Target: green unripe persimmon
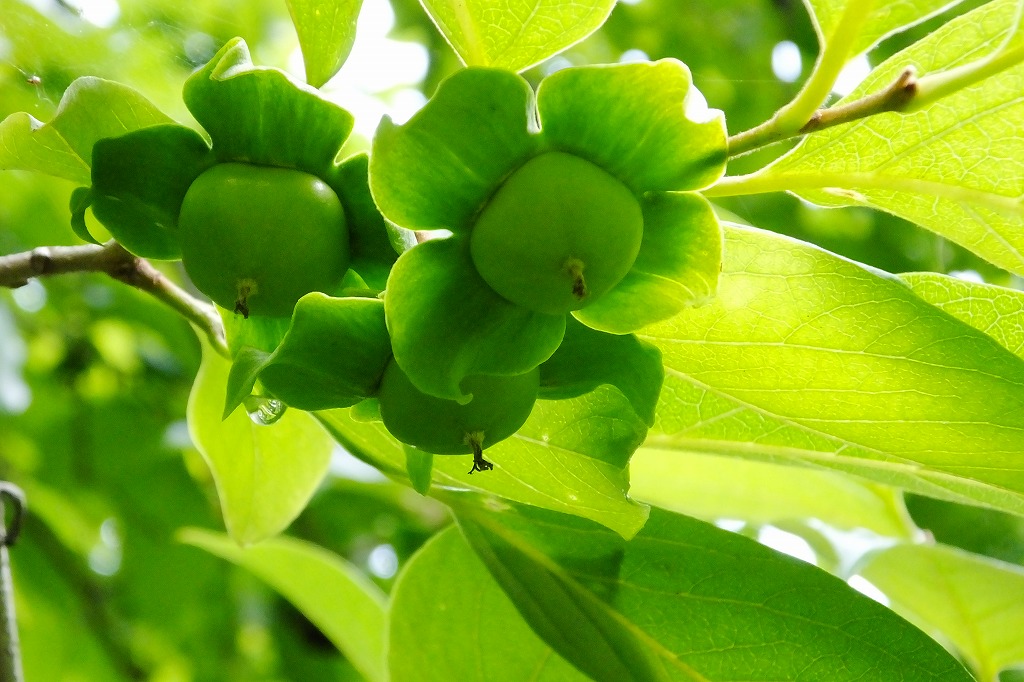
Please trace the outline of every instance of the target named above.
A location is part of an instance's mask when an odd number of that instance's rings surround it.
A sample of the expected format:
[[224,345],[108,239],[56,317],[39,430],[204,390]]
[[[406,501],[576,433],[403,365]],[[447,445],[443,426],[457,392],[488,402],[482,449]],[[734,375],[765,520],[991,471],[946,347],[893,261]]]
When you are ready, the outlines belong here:
[[378,396],[381,418],[394,437],[406,444],[437,455],[474,454],[474,470],[490,469],[491,465],[482,458],[482,451],[514,434],[527,420],[536,400],[539,386],[539,368],[516,376],[470,376],[463,381],[462,388],[473,396],[466,405],[421,393],[393,358],[383,373]]
[[207,170],[192,183],[184,199],[178,221],[183,264],[195,286],[224,308],[247,315],[290,316],[297,300],[311,291],[329,292],[342,278],[349,264],[349,239],[344,209],[336,193],[318,177],[297,170],[238,163],[221,163]]
[[562,314],[585,307],[616,285],[630,270],[639,251],[643,233],[643,217],[637,197],[616,178],[587,160],[561,152],[547,152],[532,159],[514,172],[498,189],[482,211],[472,229],[470,243],[472,259],[480,275],[501,296],[528,309],[549,314]]

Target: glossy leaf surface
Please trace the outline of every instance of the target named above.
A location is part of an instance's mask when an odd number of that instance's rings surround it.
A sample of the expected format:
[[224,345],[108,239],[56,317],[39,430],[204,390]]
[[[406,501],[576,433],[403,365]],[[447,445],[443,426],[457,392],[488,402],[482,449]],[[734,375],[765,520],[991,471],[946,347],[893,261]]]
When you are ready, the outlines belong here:
[[647,442],[649,446],[832,468],[929,495],[1022,513],[1024,509],[1024,465],[1020,457],[1024,441],[1024,362],[988,337],[922,301],[899,280],[787,238],[733,226],[727,231],[726,262],[716,302],[645,330],[641,337],[662,349],[667,374],[655,432]]
[[271,586],[303,613],[350,660],[369,682],[383,682],[388,679],[385,672],[384,649],[386,596],[358,569],[340,557],[310,543],[286,537],[271,539],[247,548],[240,547],[228,537],[200,529],[184,529],[179,536],[181,540],[241,566]]
[[53,120],[44,124],[26,113],[15,113],[0,122],[0,169],[30,170],[82,183],[89,183],[93,144],[100,139],[118,136],[147,126],[174,123],[139,93],[125,85],[93,77],[84,77],[77,80],[66,90]]
[[851,49],[851,56],[863,52],[887,36],[914,25],[958,3],[961,0],[869,0],[804,0],[811,14],[821,41],[826,44],[834,39],[844,12],[852,10],[864,14]]
[[463,62],[470,66],[493,66],[515,71],[522,71],[558,53],[583,39],[602,25],[614,6],[614,0],[580,0],[570,3],[553,0],[517,0],[510,2],[499,0],[420,0],[429,15]]
[[389,668],[393,682],[527,682],[583,682],[589,679],[552,651],[530,628],[455,527],[450,528],[431,539],[407,565],[393,591],[390,613]]
[[735,519],[755,524],[781,524],[818,519],[834,527],[847,530],[864,528],[884,536],[912,539],[915,529],[904,508],[898,492],[883,486],[858,481],[848,476],[824,470],[798,468],[753,460],[648,448],[640,448],[630,461],[630,492],[636,499],[670,510],[708,520]]
[[858,593],[830,574],[706,523],[655,508],[646,527],[630,542],[580,519],[524,508],[495,513],[453,493],[450,498],[467,539],[526,619],[552,648],[593,678],[602,681],[782,679],[833,680],[971,680],[970,676],[941,646],[884,607]]
[[204,359],[189,399],[188,420],[192,439],[209,466],[218,492],[225,524],[233,540],[243,545],[254,543],[280,532],[301,512],[326,473],[333,444],[330,438],[312,416],[298,410],[288,410],[271,424],[258,424],[242,409],[237,409],[225,419],[221,419],[230,363],[204,345]]
[[356,23],[363,0],[288,0],[287,5],[298,36],[303,58],[307,83],[319,88],[338,72],[350,53],[355,40]]
[[[796,149],[759,175],[776,189],[789,189],[820,205],[865,205],[883,209],[921,225],[965,247],[998,266],[1024,274],[1024,233],[1018,228],[1024,212],[1024,139],[1017,133],[1024,122],[1024,104],[1019,96],[1024,67],[1019,61],[910,115],[891,113],[874,116],[808,136]],[[924,75],[967,64],[997,49],[1009,34],[1017,18],[1018,0],[996,0],[950,23],[883,63],[846,99],[851,100],[886,87],[908,64]]]
[[1024,571],[1020,567],[941,545],[900,545],[870,556],[858,572],[890,598],[895,610],[925,629],[951,642],[968,661],[980,680],[995,680],[999,670],[1024,663],[1024,644],[1019,635],[1024,625]]

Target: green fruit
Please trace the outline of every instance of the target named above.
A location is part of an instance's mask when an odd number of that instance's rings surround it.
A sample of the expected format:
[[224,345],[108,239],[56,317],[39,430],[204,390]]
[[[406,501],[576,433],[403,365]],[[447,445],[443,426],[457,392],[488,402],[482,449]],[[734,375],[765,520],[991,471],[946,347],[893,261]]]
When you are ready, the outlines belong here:
[[512,174],[497,191],[482,211],[471,232],[471,254],[477,269],[486,282],[503,297],[530,310],[552,314],[562,314],[584,307],[612,288],[628,273],[639,251],[643,232],[642,212],[635,195],[617,179],[592,163],[574,155],[558,152],[549,152],[533,158]]
[[392,358],[383,375],[378,396],[381,418],[394,437],[406,444],[437,455],[471,454],[475,456],[474,470],[492,468],[481,456],[482,450],[513,435],[526,421],[536,400],[539,384],[539,368],[517,376],[471,376],[463,381],[462,388],[474,397],[465,405],[424,394],[414,387],[405,373]]
[[349,264],[349,240],[344,208],[334,191],[318,177],[296,170],[237,163],[219,163],[193,181],[183,201],[178,222],[183,264],[195,286],[223,307],[245,315],[290,316],[297,299],[312,291],[329,292],[342,278]]

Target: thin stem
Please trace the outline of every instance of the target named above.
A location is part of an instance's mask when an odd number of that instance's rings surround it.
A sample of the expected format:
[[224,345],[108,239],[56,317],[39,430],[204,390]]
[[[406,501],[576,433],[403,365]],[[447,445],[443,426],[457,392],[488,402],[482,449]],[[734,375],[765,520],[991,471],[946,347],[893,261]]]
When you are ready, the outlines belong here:
[[1024,61],[1024,44],[952,69],[922,77],[918,82],[918,91],[906,111],[916,111],[939,99],[1001,72]]
[[912,67],[907,67],[889,86],[878,92],[841,105],[815,111],[807,122],[798,130],[787,132],[773,125],[773,120],[748,131],[729,138],[728,143],[729,155],[735,156],[772,143],[813,132],[881,113],[907,110],[912,102],[916,100],[919,89],[919,82]]
[[223,323],[215,307],[195,298],[171,281],[145,259],[134,256],[114,240],[102,245],[40,247],[29,251],[0,257],[0,287],[17,288],[26,285],[31,278],[78,272],[102,272],[119,281],[150,294],[182,315],[206,335],[215,349],[227,357],[228,351]]
[[830,94],[840,72],[847,62],[856,40],[874,5],[874,0],[860,0],[848,3],[844,12],[831,36],[827,37],[810,76],[793,100],[783,107],[768,121],[754,128],[730,137],[728,146],[731,157],[801,133],[802,129],[815,117],[818,109]]

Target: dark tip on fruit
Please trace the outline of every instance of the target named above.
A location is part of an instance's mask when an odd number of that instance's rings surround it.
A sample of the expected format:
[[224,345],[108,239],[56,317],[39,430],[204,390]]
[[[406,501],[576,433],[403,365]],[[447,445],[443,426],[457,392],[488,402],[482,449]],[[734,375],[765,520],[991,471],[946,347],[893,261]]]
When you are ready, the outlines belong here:
[[494,465],[482,457],[482,445],[484,437],[483,432],[478,431],[467,434],[464,441],[472,448],[474,459],[473,466],[468,473],[471,474],[478,471],[485,471],[492,470]]
[[248,319],[250,312],[248,301],[249,296],[255,293],[257,288],[254,282],[250,280],[244,280],[238,284],[238,297],[235,302],[234,311],[236,314],[241,313],[245,319]]
[[565,268],[572,280],[572,293],[577,300],[582,300],[587,296],[588,292],[585,279],[583,275],[584,264],[579,260],[574,258],[567,261]]

